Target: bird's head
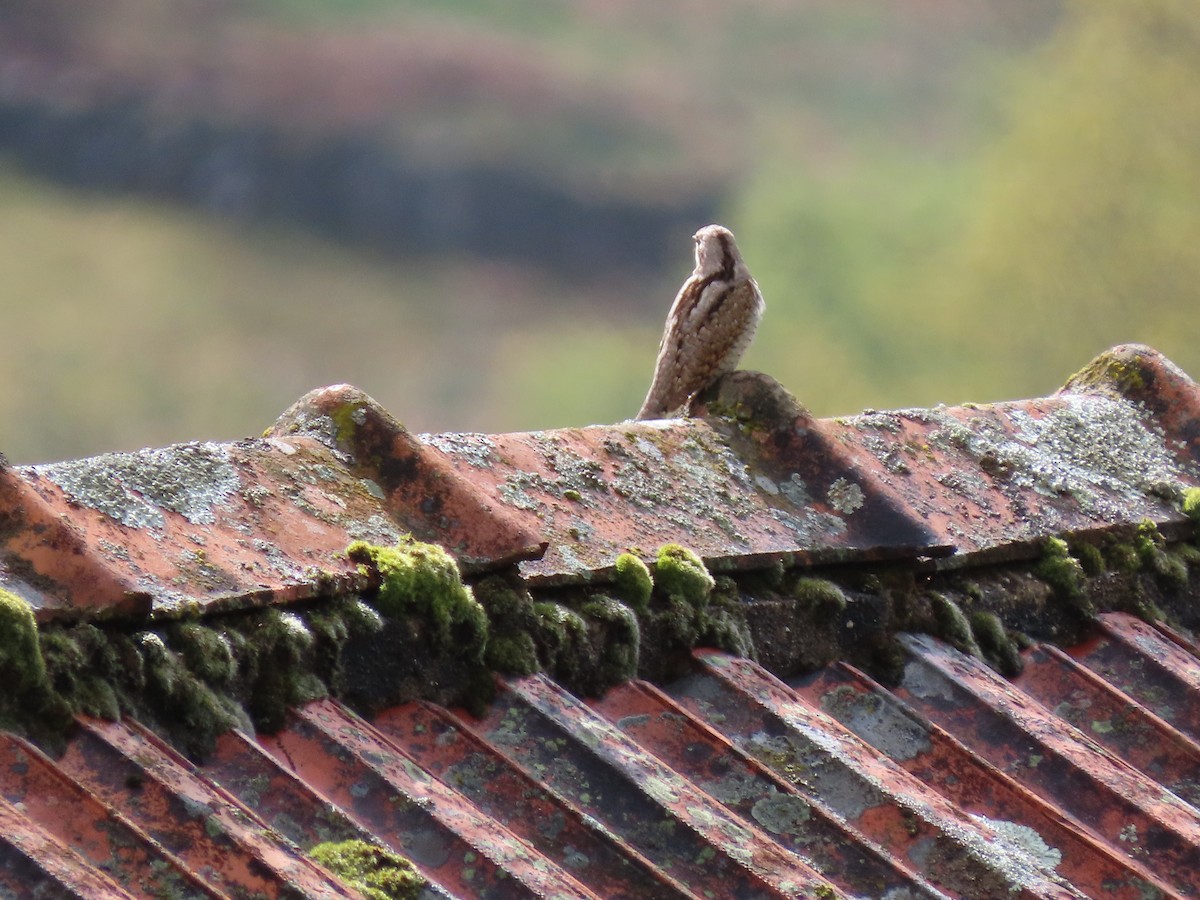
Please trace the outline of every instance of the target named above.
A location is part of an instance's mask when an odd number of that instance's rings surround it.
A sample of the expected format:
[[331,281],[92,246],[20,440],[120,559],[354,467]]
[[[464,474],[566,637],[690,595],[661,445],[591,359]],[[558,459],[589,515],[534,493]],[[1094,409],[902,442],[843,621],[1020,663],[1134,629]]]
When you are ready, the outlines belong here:
[[733,235],[729,230],[719,225],[707,225],[694,234],[696,267],[695,272],[699,275],[715,274],[724,271],[732,275],[734,268],[741,260]]

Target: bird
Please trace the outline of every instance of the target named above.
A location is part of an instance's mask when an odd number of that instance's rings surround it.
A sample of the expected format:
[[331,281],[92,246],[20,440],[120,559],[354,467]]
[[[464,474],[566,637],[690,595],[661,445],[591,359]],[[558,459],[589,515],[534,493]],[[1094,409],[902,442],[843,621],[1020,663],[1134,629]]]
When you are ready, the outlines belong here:
[[716,224],[703,227],[695,233],[695,269],[678,292],[667,318],[650,387],[636,420],[666,418],[687,411],[694,396],[711,385],[721,376],[734,370],[752,340],[765,308],[762,294],[741,256],[731,231]]

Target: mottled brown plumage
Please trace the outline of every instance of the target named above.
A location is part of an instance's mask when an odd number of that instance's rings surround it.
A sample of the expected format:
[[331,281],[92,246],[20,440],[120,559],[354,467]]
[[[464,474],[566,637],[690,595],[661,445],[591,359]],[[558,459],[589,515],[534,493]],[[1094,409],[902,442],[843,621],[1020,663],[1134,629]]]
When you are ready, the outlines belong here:
[[765,306],[761,293],[740,255],[731,232],[720,225],[708,225],[694,235],[696,265],[692,274],[681,288],[670,310],[661,342],[652,383],[637,419],[663,418],[686,412],[694,395],[708,387],[720,376],[734,370],[753,337]]

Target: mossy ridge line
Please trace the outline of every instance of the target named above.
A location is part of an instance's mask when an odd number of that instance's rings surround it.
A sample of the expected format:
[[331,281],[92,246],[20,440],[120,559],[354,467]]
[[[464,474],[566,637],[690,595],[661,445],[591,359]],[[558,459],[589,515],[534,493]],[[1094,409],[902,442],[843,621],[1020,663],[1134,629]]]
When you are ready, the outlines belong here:
[[[363,715],[415,698],[481,710],[495,693],[495,675],[549,674],[575,693],[592,696],[635,676],[662,683],[687,674],[693,648],[707,645],[759,661],[781,676],[803,673],[844,658],[886,682],[898,678],[904,662],[894,636],[903,630],[931,632],[1009,676],[1021,669],[1019,649],[1038,639],[1064,644],[1080,638],[1097,612],[1119,609],[1152,621],[1162,617],[1187,629],[1200,626],[1186,599],[1200,552],[1192,543],[1170,545],[1151,521],[1129,532],[1045,541],[1039,561],[959,570],[920,579],[900,566],[829,566],[820,571],[774,565],[759,571],[713,575],[699,556],[680,544],[664,544],[648,564],[634,551],[620,554],[608,580],[532,592],[514,567],[467,583],[446,549],[405,537],[389,548],[354,542],[346,551],[370,587],[357,595],[336,594],[289,605],[146,623],[112,621],[38,625],[28,602],[0,590],[0,673],[11,687],[0,705],[0,726],[27,735],[51,751],[61,747],[76,712],[113,719],[130,714],[197,758],[207,755],[217,736],[232,727],[270,732],[282,727],[290,706],[332,694]],[[1181,491],[1180,506],[1191,517],[1200,490]]]

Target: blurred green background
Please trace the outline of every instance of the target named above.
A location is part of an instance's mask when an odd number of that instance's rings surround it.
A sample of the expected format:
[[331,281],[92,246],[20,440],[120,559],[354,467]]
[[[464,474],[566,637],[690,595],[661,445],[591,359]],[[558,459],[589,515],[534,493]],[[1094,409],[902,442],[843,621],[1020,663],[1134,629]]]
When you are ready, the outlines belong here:
[[742,366],[770,372],[817,414],[1046,395],[1107,346],[1144,341],[1200,376],[1200,12],[1192,0],[823,0],[718,2],[319,0],[8,0],[0,13],[0,447],[16,463],[188,440],[256,435],[307,389],[343,381],[364,388],[413,430],[511,431],[622,420],[636,412],[648,381],[663,317],[691,262],[691,232],[711,220],[731,226],[768,301],[767,317]]

